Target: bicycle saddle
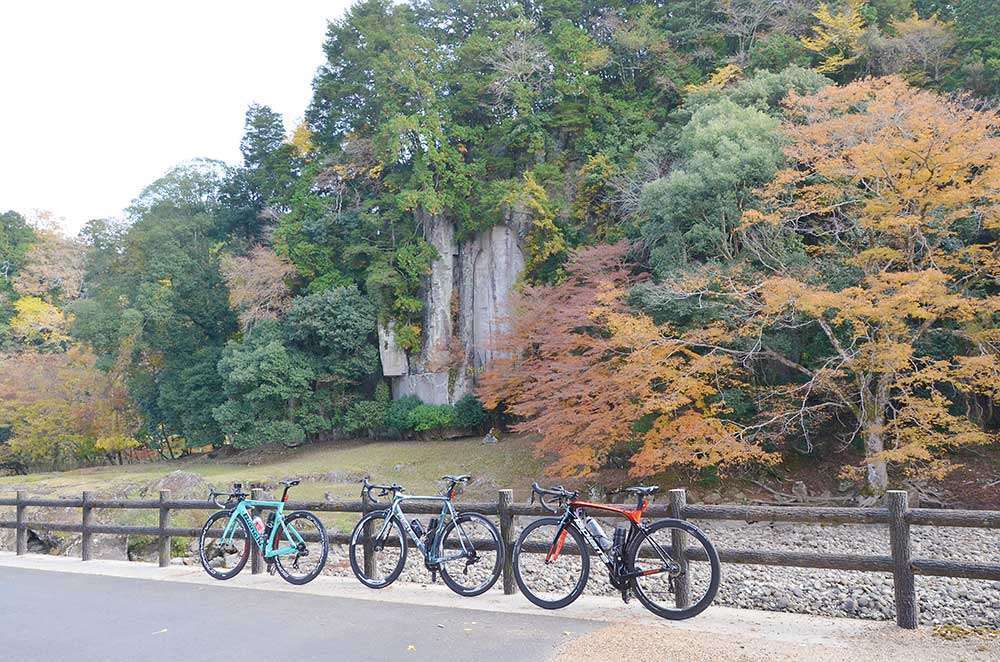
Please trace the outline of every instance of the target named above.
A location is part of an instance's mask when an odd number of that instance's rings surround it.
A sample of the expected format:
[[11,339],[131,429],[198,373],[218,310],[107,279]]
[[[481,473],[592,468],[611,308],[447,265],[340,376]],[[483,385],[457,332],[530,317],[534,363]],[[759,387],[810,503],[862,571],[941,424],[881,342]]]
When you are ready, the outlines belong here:
[[295,486],[300,484],[300,480],[296,479],[287,479],[280,481],[280,484],[289,487]]
[[461,475],[457,476],[445,475],[447,476],[442,476],[441,480],[449,481],[455,483],[467,483],[470,479],[472,475]]
[[632,487],[628,487],[623,491],[628,492],[638,495],[647,496],[655,493],[661,489],[657,486],[634,486]]

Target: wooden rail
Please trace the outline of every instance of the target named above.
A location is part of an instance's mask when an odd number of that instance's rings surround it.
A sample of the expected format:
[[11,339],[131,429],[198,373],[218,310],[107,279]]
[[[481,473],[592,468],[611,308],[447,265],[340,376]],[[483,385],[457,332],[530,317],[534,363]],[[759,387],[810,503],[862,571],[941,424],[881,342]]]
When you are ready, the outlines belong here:
[[[886,526],[889,542],[887,555],[824,554],[808,552],[763,550],[718,549],[720,558],[725,563],[892,573],[897,625],[915,629],[920,617],[914,575],[922,575],[1000,581],[1000,559],[977,562],[912,558],[910,526],[969,527],[1000,529],[1000,511],[909,509],[905,491],[887,491],[884,507],[865,508],[829,507],[705,505],[687,505],[685,489],[670,490],[668,503],[651,506],[646,512],[650,518],[672,517],[680,519],[756,522],[795,522],[817,524],[873,524]],[[172,510],[217,510],[215,503],[199,500],[171,500],[169,491],[164,490],[153,500],[100,499],[85,491],[79,499],[30,498],[19,490],[13,498],[0,498],[0,506],[15,507],[15,521],[0,521],[0,528],[16,529],[16,554],[27,553],[27,530],[81,532],[81,558],[86,561],[93,557],[93,537],[100,534],[157,536],[158,558],[161,567],[170,564],[170,538],[199,536],[201,529],[170,526]],[[458,503],[458,511],[473,511],[498,517],[505,554],[502,583],[505,594],[516,593],[512,562],[516,518],[549,515],[541,507],[513,503],[512,490],[500,490],[496,502]],[[129,526],[93,524],[94,509],[151,509],[159,512],[158,526]],[[379,504],[366,499],[290,502],[287,509],[323,512],[362,513],[379,508]],[[81,508],[81,524],[29,522],[25,509],[31,507]],[[673,540],[683,564],[704,560],[695,548],[684,549],[684,540]],[[440,509],[436,504],[407,503],[408,514],[438,514]],[[689,599],[688,588],[683,580],[677,590],[677,603],[683,606]],[[329,533],[331,544],[349,544],[349,534]],[[253,574],[263,573],[264,563],[256,553],[251,564]],[[580,553],[568,544],[564,553]],[[530,552],[546,550],[529,548]]]

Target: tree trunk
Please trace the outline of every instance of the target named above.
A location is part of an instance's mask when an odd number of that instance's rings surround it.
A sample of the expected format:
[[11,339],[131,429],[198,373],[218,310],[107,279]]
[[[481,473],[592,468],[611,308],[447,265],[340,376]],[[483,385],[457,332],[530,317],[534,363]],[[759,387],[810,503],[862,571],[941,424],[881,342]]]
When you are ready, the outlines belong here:
[[863,431],[867,461],[865,469],[866,473],[866,486],[875,497],[884,494],[888,486],[887,465],[884,460],[870,460],[871,457],[884,451],[883,426],[881,418],[866,424]]

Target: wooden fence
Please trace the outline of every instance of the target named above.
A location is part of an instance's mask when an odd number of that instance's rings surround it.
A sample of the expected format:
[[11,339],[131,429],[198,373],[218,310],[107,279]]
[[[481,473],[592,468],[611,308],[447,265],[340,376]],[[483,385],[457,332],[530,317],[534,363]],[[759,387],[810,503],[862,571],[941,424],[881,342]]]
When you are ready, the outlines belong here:
[[[911,551],[910,526],[1000,528],[1000,511],[949,510],[908,508],[906,491],[888,491],[883,506],[866,508],[774,506],[688,505],[684,489],[674,489],[669,492],[669,503],[652,505],[646,516],[699,520],[722,520],[748,522],[792,522],[816,524],[873,524],[886,526],[889,540],[888,555],[828,554],[767,549],[718,549],[723,563],[892,573],[897,625],[906,628],[916,628],[919,612],[914,576],[921,575],[1000,581],[1000,559],[983,562],[914,558]],[[157,536],[160,567],[170,565],[170,537],[198,537],[201,528],[171,527],[171,510],[216,510],[214,502],[198,500],[171,500],[169,491],[161,491],[156,500],[121,500],[96,498],[88,491],[78,499],[28,498],[24,492],[17,492],[15,499],[0,498],[0,506],[16,507],[15,521],[0,521],[0,528],[16,529],[16,554],[26,554],[28,528],[37,531],[61,531],[82,533],[81,556],[84,561],[92,559],[93,536],[101,534]],[[499,518],[501,536],[507,552],[502,579],[505,594],[516,593],[511,556],[515,535],[515,518],[548,515],[538,506],[514,504],[512,490],[500,490],[496,502],[459,503],[459,511],[474,511]],[[158,526],[129,526],[93,524],[94,509],[156,509],[159,514]],[[359,514],[378,507],[368,500],[331,500],[312,502],[289,502],[288,509]],[[31,507],[81,508],[81,524],[28,521],[26,510]],[[438,505],[407,502],[408,514],[438,514]],[[348,544],[351,535],[339,532],[328,534],[332,544]],[[254,575],[264,571],[260,554],[254,554],[251,565]],[[261,490],[254,488],[252,498],[260,498]]]

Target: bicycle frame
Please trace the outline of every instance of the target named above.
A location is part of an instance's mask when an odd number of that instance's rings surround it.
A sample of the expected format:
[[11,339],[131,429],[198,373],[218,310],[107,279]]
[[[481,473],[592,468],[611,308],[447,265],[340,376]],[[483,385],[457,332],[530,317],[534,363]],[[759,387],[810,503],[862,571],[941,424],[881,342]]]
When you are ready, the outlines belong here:
[[623,580],[629,580],[635,577],[670,572],[676,563],[655,540],[649,539],[650,543],[665,564],[662,568],[654,568],[628,573],[621,565],[621,559],[617,559],[603,549],[585,524],[585,510],[597,510],[627,519],[631,525],[621,548],[623,550],[628,549],[636,537],[642,532],[646,531],[646,527],[642,524],[642,517],[649,504],[648,500],[644,499],[634,508],[574,500],[569,501],[561,520],[560,526],[546,556],[546,563],[558,559],[568,534],[567,528],[572,525],[577,529],[590,546],[600,557],[609,571],[616,586]]
[[[405,533],[425,558],[428,564],[433,565],[457,560],[469,556],[469,551],[466,545],[467,535],[457,523],[456,527],[462,551],[455,555],[445,555],[443,548],[443,534],[448,517],[453,520],[458,517],[453,504],[449,496],[424,496],[395,494],[389,507],[383,511],[387,514],[381,529],[374,538],[381,541],[386,538],[394,521],[398,521]],[[413,531],[400,504],[404,501],[419,501],[441,502],[442,505],[432,543],[429,547]]]
[[[241,519],[247,524],[254,542],[266,559],[298,553],[299,545],[304,544],[304,540],[294,528],[286,525],[283,515],[285,503],[280,501],[242,500],[237,503],[220,539],[221,544],[230,544],[237,531],[237,520]],[[275,509],[274,521],[267,541],[255,526],[251,512],[253,508]],[[284,533],[285,539],[294,544],[274,549],[274,543],[280,527]]]

